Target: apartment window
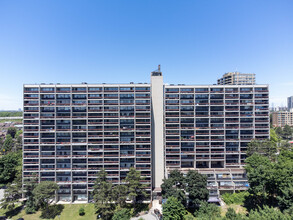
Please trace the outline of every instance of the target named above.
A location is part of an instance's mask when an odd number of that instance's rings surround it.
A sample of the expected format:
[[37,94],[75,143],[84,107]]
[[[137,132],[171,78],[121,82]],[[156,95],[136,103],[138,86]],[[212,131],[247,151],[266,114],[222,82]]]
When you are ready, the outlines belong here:
[[100,87],[89,87],[88,90],[90,92],[98,92],[102,91],[102,88]]
[[150,88],[148,87],[136,87],[135,90],[136,91],[138,92],[143,91],[150,91]]
[[179,92],[179,88],[168,88],[167,87],[166,92],[177,92],[178,93]]
[[133,87],[120,87],[120,91],[133,91],[134,90]]
[[88,88],[84,87],[73,87],[72,90],[73,92],[77,91],[75,92],[86,92],[86,89]]
[[25,91],[28,92],[38,92],[39,90],[39,88],[25,88]]
[[104,91],[108,91],[115,92],[113,91],[118,92],[118,87],[106,87],[105,86]]
[[70,92],[71,90],[71,88],[69,87],[59,87],[61,88],[57,88],[57,92]]
[[67,94],[57,94],[57,99],[70,99],[71,97],[71,95]]
[[195,88],[195,92],[208,92],[209,91],[208,88]]
[[48,88],[46,87],[44,88],[45,87],[41,88],[41,92],[54,92],[54,88]]
[[181,88],[181,92],[193,92],[195,90],[192,88]]

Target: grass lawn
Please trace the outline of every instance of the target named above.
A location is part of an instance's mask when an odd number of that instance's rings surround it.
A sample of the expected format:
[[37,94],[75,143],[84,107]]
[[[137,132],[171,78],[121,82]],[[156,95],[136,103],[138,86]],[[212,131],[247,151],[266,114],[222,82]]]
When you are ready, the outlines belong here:
[[[94,204],[66,204],[60,216],[60,219],[58,216],[54,219],[57,220],[94,220],[96,219],[96,215],[94,209]],[[23,209],[20,213],[12,217],[11,219],[15,220],[22,217],[23,218],[26,220],[38,220],[40,219],[41,211],[39,211],[36,213],[27,215]],[[83,207],[85,211],[85,215],[83,216],[79,216],[79,210],[82,206]],[[0,212],[3,216],[3,210],[0,210]]]
[[229,207],[234,209],[236,212],[236,213],[247,214],[247,212],[246,208],[240,205],[234,204],[229,204],[231,205],[227,205],[223,207],[221,207],[221,216],[225,216],[226,213],[228,208],[229,208]]

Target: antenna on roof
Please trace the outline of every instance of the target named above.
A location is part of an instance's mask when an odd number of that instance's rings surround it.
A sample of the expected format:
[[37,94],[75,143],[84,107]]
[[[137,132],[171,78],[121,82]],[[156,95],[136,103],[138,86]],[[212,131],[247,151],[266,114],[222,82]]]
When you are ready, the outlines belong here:
[[158,68],[158,72],[160,72],[160,69],[161,65],[159,63]]

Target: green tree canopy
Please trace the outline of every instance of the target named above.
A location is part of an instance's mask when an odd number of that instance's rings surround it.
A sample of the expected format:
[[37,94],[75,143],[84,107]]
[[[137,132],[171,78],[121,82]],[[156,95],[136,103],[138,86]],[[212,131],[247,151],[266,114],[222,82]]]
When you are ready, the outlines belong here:
[[169,220],[180,220],[184,219],[184,215],[186,214],[186,211],[184,207],[181,202],[176,199],[176,198],[172,196],[168,198],[165,204],[163,204],[163,215],[164,219]]
[[248,219],[251,220],[292,220],[292,218],[288,215],[284,214],[278,209],[267,206],[262,207],[264,208],[260,208],[253,210],[252,209],[249,213],[249,215]]
[[18,203],[19,200],[22,196],[22,173],[20,168],[18,171],[17,169],[16,177],[13,181],[12,183],[7,184],[7,188],[6,188],[4,193],[4,197],[1,202],[1,208],[7,209],[11,211],[12,210],[15,208],[15,204]]
[[18,171],[19,170],[21,170],[22,162],[22,153],[20,152],[10,152],[5,155],[3,155],[0,159],[0,184],[3,184],[12,183],[15,178]]
[[207,177],[200,174],[196,171],[194,170],[190,170],[187,174],[185,179],[186,185],[186,191],[188,194],[191,205],[199,206],[199,205],[202,201],[206,201],[208,200],[209,192],[207,188]]
[[273,142],[268,140],[263,141],[261,140],[253,140],[248,144],[247,155],[249,156],[254,155],[252,154],[257,153],[262,154],[271,158],[273,158],[277,152],[277,147],[276,143]]
[[[162,193],[163,198],[168,198],[172,196],[176,198],[179,201],[185,206],[193,207],[199,205],[203,201],[207,201],[209,193],[207,187],[207,177],[193,170],[189,170],[185,178],[182,173],[177,170],[171,170],[170,174],[168,179],[163,179],[163,184],[161,185]],[[186,204],[187,199],[189,199],[189,204]]]
[[127,186],[125,185],[119,184],[121,185],[116,185],[113,190],[113,199],[117,205],[118,204],[121,207],[125,207],[126,205],[126,201],[128,192],[127,190]]
[[49,207],[48,206],[50,201],[51,200],[55,198],[56,189],[57,190],[59,189],[59,187],[57,184],[57,183],[50,181],[42,181],[35,187],[32,193],[37,205],[44,209]]
[[93,197],[94,197],[96,212],[102,219],[107,219],[105,220],[111,219],[114,213],[114,203],[113,205],[112,183],[107,181],[107,172],[103,169],[101,169],[98,173],[94,186]]
[[128,193],[128,198],[132,200],[132,204],[134,205],[138,200],[143,201],[147,195],[143,185],[140,181],[142,180],[140,171],[136,171],[135,168],[131,167],[125,179]]
[[12,137],[9,133],[8,136],[7,134],[1,150],[3,154],[6,154],[11,151],[14,145],[14,142]]
[[285,125],[283,129],[282,135],[283,133],[283,138],[287,139],[291,139],[292,135],[292,129],[289,125]]
[[9,127],[7,131],[7,135],[11,135],[12,138],[15,138],[15,136],[18,130],[16,127]]
[[119,209],[116,211],[115,212],[112,218],[112,220],[129,220],[131,216],[130,215],[129,209],[123,208],[124,209]]

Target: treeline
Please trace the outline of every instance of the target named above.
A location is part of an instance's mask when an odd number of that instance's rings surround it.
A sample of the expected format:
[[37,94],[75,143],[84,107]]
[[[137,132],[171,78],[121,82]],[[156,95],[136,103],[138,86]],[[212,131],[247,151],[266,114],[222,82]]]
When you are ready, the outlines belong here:
[[[125,180],[124,184],[118,185],[120,184],[115,185],[107,179],[108,173],[103,169],[98,172],[94,187],[92,194],[96,213],[98,218],[107,220],[114,219],[119,220],[123,219],[127,220],[141,211],[148,209],[148,204],[141,203],[146,200],[150,200],[150,192],[145,189],[146,185],[141,183],[142,178],[141,173],[134,168],[130,168]],[[14,177],[12,181],[6,185],[7,187],[5,191],[4,198],[1,202],[1,208],[5,209],[9,212],[13,211],[24,193],[26,200],[24,204],[23,203],[26,214],[33,214],[40,210],[41,212],[41,218],[49,219],[54,218],[62,213],[64,206],[50,203],[55,199],[56,192],[58,191],[59,187],[56,182],[48,181],[43,181],[38,184],[38,176],[33,176],[29,179],[26,179],[22,189],[21,169],[14,170]],[[85,215],[85,210],[79,210],[80,215]],[[5,157],[14,153],[11,153],[4,156]]]
[[0,117],[21,117],[23,113],[22,111],[0,111]]

